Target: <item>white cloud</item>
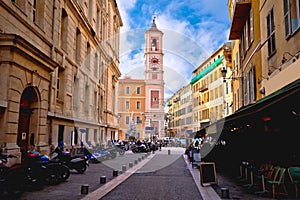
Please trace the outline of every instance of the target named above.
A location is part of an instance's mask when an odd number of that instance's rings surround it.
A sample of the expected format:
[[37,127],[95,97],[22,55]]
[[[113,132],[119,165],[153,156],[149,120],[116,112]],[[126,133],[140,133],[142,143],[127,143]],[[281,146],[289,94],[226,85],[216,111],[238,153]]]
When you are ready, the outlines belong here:
[[[147,1],[146,3],[135,0],[125,1],[117,0],[122,17],[124,25],[121,36],[120,65],[120,69],[123,75],[129,75],[138,78],[143,78],[145,66],[144,65],[143,49],[144,45],[144,32],[150,27],[152,14],[156,12],[157,17],[156,22],[158,28],[164,32],[164,56],[165,84],[168,89],[175,92],[190,81],[192,77],[192,71],[196,68],[228,38],[228,28],[226,22],[221,21],[226,18],[227,8],[217,0],[209,1],[188,0],[168,2],[164,1],[166,7],[157,9],[158,4],[151,4],[152,0]],[[194,20],[193,24],[188,20],[188,16],[179,18],[175,15],[177,10],[184,6],[192,9],[190,15],[197,15],[198,22]],[[138,8],[140,12],[138,20],[128,14],[138,5],[142,7]],[[128,25],[133,24],[138,27],[142,24],[144,29],[134,29]]]
[[121,32],[125,32],[129,30],[130,30],[130,28],[129,23],[131,19],[128,11],[133,8],[134,8],[135,5],[137,0],[125,0],[127,1],[121,0],[116,0],[123,23],[123,27],[121,28]]

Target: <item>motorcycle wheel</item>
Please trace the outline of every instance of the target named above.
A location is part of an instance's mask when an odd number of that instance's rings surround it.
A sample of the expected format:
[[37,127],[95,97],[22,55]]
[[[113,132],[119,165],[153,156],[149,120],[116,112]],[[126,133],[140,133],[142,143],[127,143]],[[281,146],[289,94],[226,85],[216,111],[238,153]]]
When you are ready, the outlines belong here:
[[68,167],[64,165],[61,165],[61,167],[59,171],[59,178],[61,181],[65,181],[69,178],[70,174],[70,171]]
[[77,165],[75,169],[80,173],[84,173],[85,172],[87,168],[86,163],[82,162],[83,163],[78,164],[78,167]]

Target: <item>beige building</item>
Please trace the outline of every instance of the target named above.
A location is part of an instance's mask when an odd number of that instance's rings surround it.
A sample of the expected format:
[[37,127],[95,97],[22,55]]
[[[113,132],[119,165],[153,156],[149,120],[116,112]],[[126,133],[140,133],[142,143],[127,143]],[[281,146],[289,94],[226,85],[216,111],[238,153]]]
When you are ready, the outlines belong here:
[[192,88],[190,84],[188,84],[179,90],[170,98],[168,100],[167,127],[168,127],[166,136],[168,137],[172,137],[185,138],[190,137],[193,130],[194,123],[193,122],[193,99]]
[[35,147],[45,153],[49,153],[50,148],[62,143],[66,145],[80,145],[80,141],[94,145],[104,143],[108,140],[114,138],[118,129],[115,98],[116,94],[116,83],[120,74],[118,67],[119,61],[119,34],[122,23],[121,17],[115,0],[81,0],[52,1],[40,0],[2,0],[0,4],[0,65],[1,69],[0,80],[1,85],[0,96],[0,146],[6,151],[19,151],[20,148],[25,149]]
[[261,0],[259,5],[260,15],[260,32],[262,44],[261,43],[262,66],[262,75],[260,78],[260,90],[264,97],[279,90],[285,86],[298,80],[299,82],[300,74],[300,67],[299,69],[300,61],[299,59],[300,55],[300,31],[299,33],[300,25],[300,1],[284,0],[277,3],[272,1],[268,1],[264,3]]
[[227,70],[229,71],[226,75],[226,80],[225,82],[222,76],[222,70],[228,65],[228,61],[224,54],[228,54],[231,50],[231,45],[227,43],[223,45],[213,53],[193,71],[194,77],[190,83],[192,85],[193,97],[193,121],[195,124],[194,128],[194,132],[201,130],[220,119],[221,119],[228,115],[232,114],[232,83],[231,85],[232,79],[229,78],[231,74],[230,68]]

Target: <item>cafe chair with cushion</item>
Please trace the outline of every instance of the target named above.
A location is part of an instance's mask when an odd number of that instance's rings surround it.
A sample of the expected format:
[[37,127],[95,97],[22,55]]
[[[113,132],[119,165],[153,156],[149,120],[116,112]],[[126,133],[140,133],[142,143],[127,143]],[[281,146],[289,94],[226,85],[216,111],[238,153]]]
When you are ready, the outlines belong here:
[[[279,167],[275,167],[274,173],[271,179],[267,181],[267,183],[270,187],[272,193],[272,197],[275,198],[276,194],[281,194],[288,195],[285,185],[284,178],[285,180],[285,174],[286,168]],[[281,188],[283,189],[283,192],[281,192],[277,191]],[[277,168],[277,172],[276,170]]]
[[289,167],[288,170],[288,174],[290,178],[292,184],[294,185],[295,189],[295,195],[297,199],[298,197],[298,188],[300,184],[300,167],[296,166],[291,166],[293,167]]

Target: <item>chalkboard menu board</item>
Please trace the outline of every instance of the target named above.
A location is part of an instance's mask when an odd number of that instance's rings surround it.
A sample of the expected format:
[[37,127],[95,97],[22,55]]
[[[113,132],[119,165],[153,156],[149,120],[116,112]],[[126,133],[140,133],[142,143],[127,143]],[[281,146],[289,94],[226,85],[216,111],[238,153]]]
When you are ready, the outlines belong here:
[[211,162],[204,162],[200,163],[200,177],[201,185],[204,186],[204,184],[217,184],[216,174],[215,163]]

